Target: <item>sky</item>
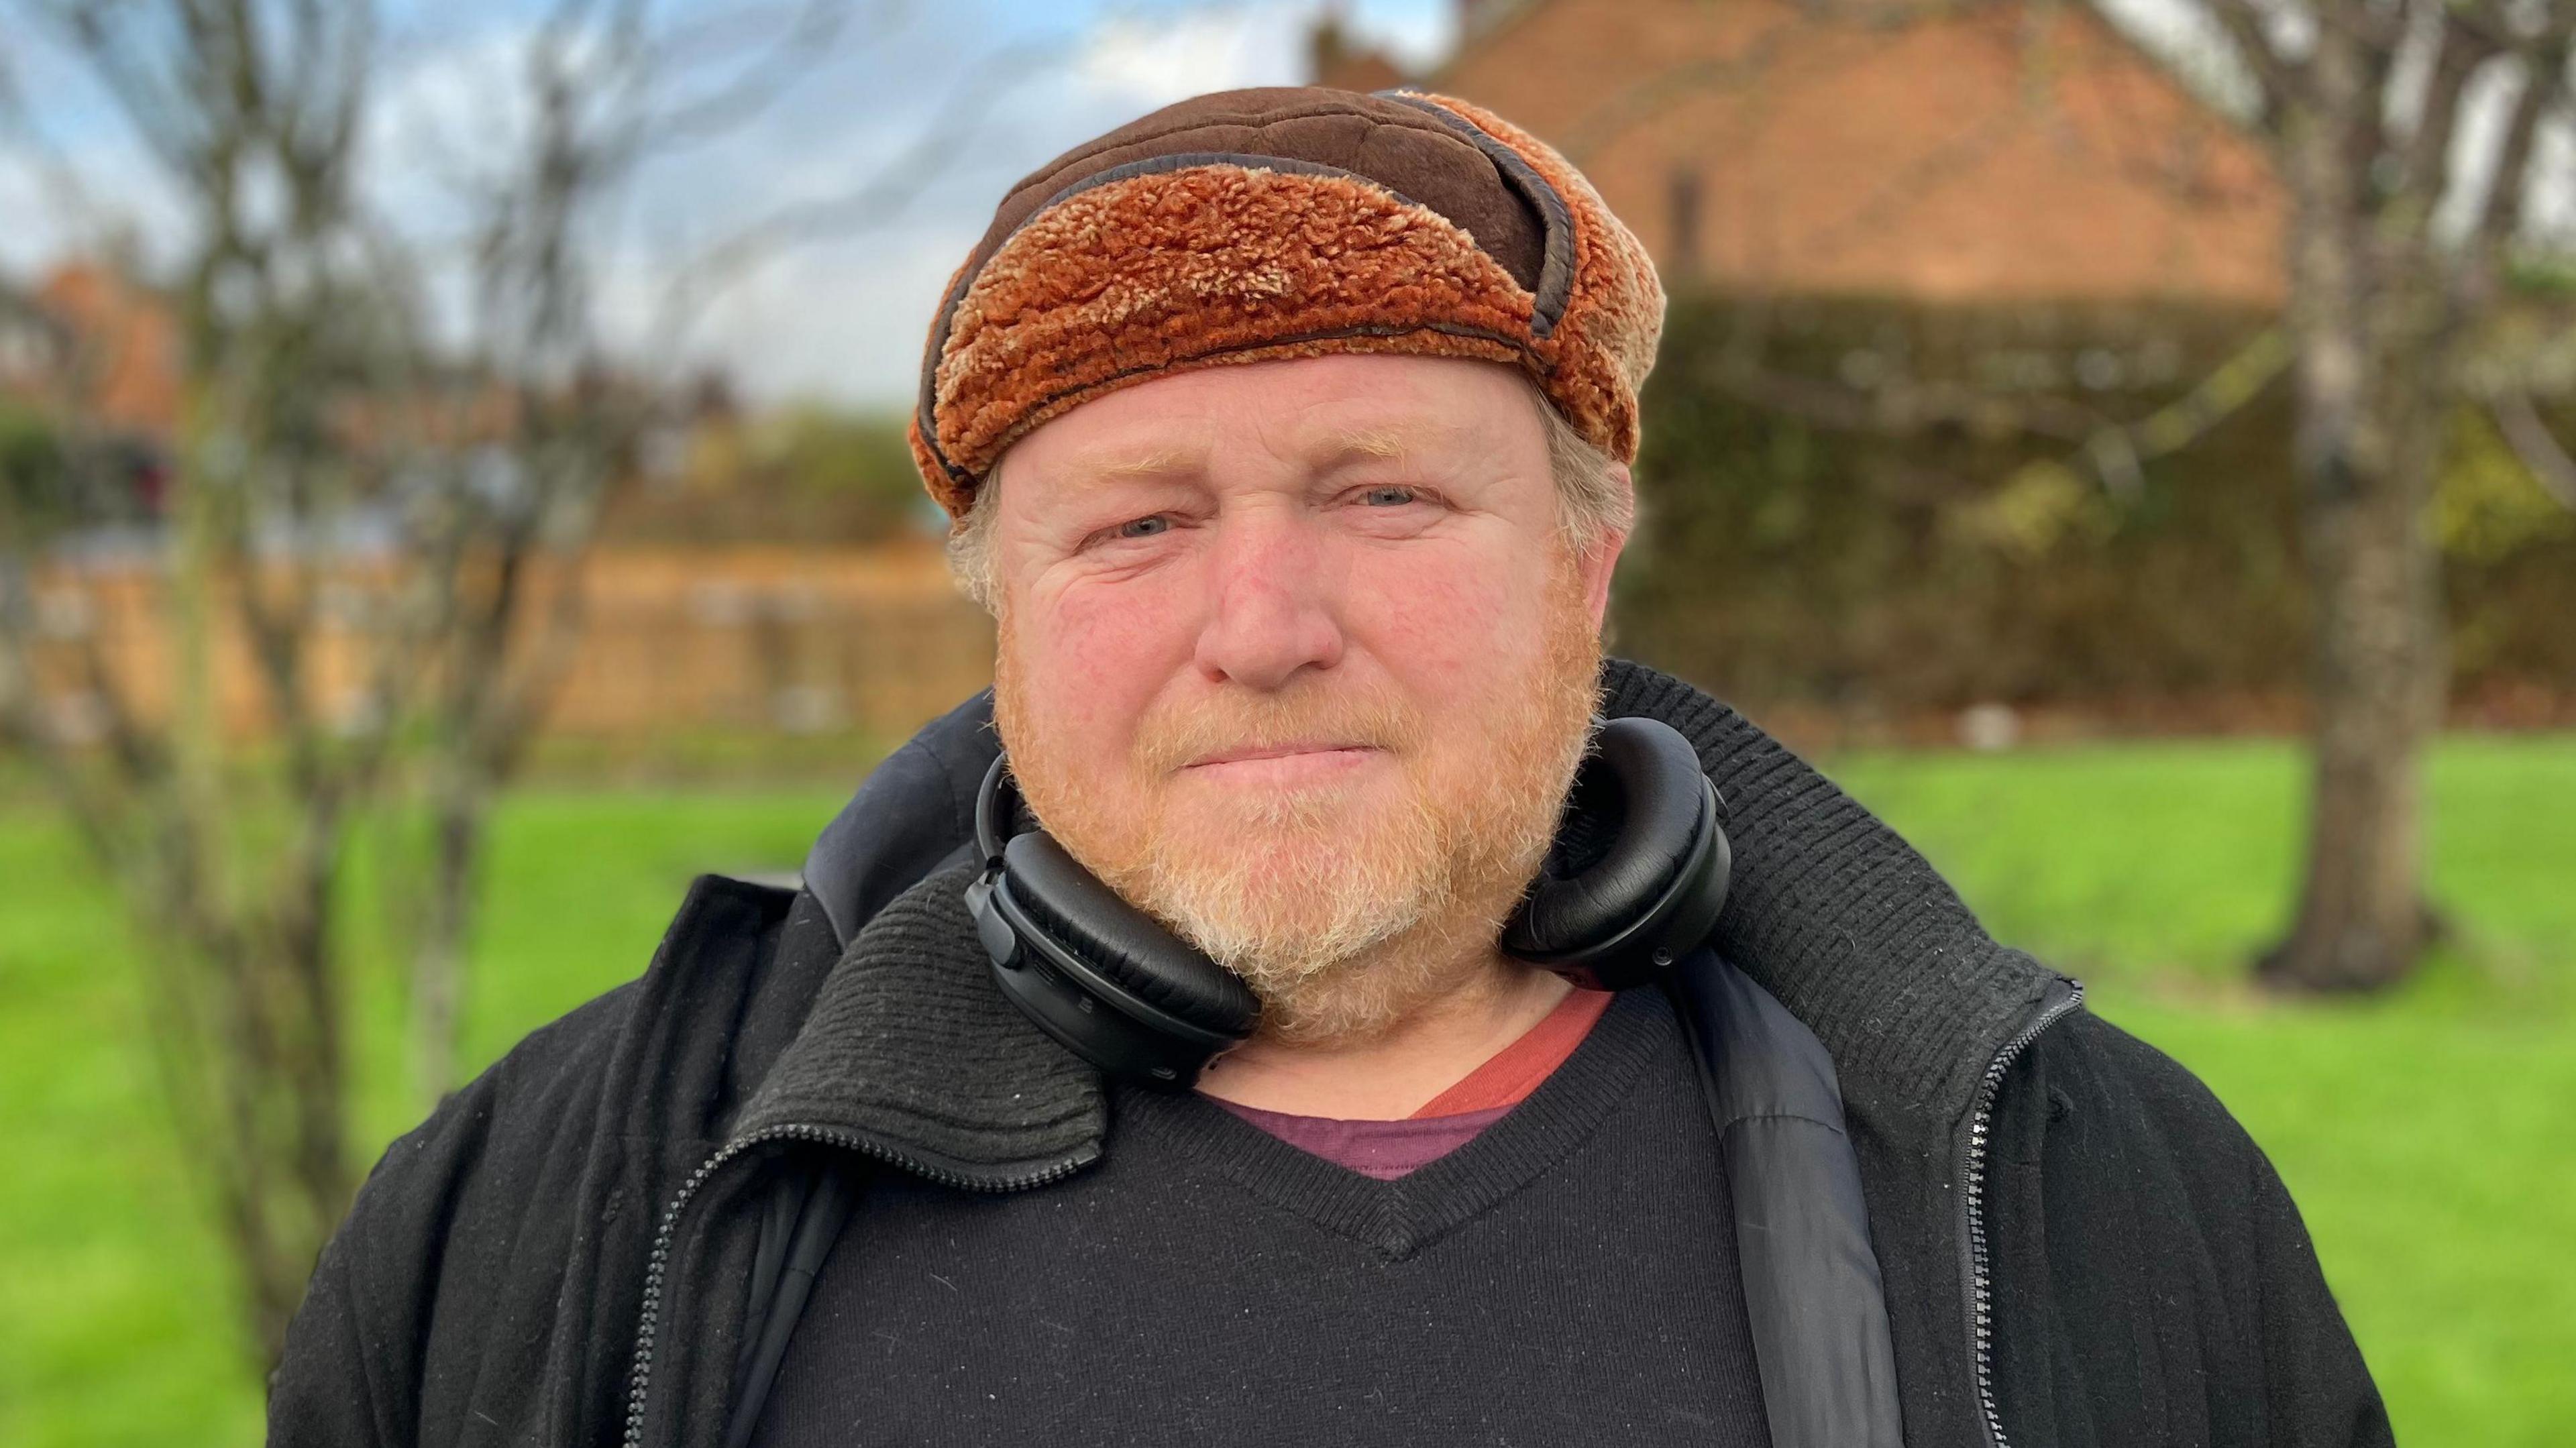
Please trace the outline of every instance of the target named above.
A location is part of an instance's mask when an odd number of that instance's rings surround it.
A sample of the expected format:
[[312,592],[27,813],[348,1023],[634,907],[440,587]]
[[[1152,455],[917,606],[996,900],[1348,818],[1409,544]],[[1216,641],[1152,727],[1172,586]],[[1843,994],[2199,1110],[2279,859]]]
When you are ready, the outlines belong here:
[[[900,408],[915,387],[921,346],[936,299],[1010,185],[1061,151],[1155,108],[1206,90],[1303,81],[1309,27],[1326,12],[1418,70],[1450,47],[1454,0],[841,0],[854,18],[826,43],[805,46],[765,102],[715,140],[656,154],[594,238],[602,332],[612,345],[675,371],[720,368],[754,402]],[[368,141],[369,198],[389,227],[434,257],[457,250],[462,193],[475,185],[524,116],[514,60],[554,0],[381,0],[387,13]],[[185,226],[156,165],[81,68],[0,2],[0,103],[0,189],[0,273],[22,277],[114,230],[134,241],[148,260],[167,256]],[[734,55],[815,0],[653,0],[660,23],[692,35],[674,85],[704,85]],[[732,268],[676,336],[667,330],[675,279],[711,275],[707,257],[772,220],[818,209],[830,223]],[[2191,47],[2198,10],[2187,0],[2100,0],[2128,28],[2158,47]],[[2458,139],[2469,148],[2494,124],[2501,96],[2487,96]],[[2559,186],[2540,198],[2544,219],[2576,223],[2576,199]],[[2553,131],[2552,154],[2576,161],[2576,139]],[[939,135],[935,166],[906,165]]]
[[[707,256],[773,218],[826,207],[832,224],[732,268],[676,344],[689,365],[717,365],[755,402],[899,407],[914,387],[923,337],[939,293],[1010,184],[1067,148],[1164,104],[1208,90],[1303,81],[1308,27],[1330,6],[1360,35],[1418,63],[1435,58],[1449,43],[1450,0],[858,0],[851,23],[809,55],[750,118],[713,141],[662,155],[637,174],[596,244],[607,259],[598,293],[606,335],[623,345],[662,344],[674,277],[708,275]],[[545,7],[530,0],[427,0],[391,8],[371,132],[371,199],[395,228],[433,248],[452,244],[463,211],[456,199],[523,115],[512,62]],[[151,256],[183,225],[153,162],[75,62],[38,36],[5,33],[0,46],[22,100],[21,130],[0,139],[0,271],[23,277],[116,226]],[[765,38],[792,4],[665,5],[674,26],[708,19]],[[25,160],[30,126],[56,161],[51,180]],[[929,134],[955,135],[932,168],[913,165]],[[898,198],[884,194],[893,174],[926,177]]]

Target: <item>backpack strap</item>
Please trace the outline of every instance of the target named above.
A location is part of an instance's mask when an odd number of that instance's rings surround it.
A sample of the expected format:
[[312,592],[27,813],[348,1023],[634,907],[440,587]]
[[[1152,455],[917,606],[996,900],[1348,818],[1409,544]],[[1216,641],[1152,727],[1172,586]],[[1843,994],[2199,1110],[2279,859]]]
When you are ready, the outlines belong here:
[[1892,1338],[1880,1269],[1872,1247],[1856,1154],[1845,1131],[1841,1098],[1831,1060],[1813,1033],[1764,989],[1708,948],[1684,957],[1669,979],[1675,1005],[1694,1052],[1726,1165],[1746,1303],[1773,1448],[1902,1448],[1901,1422]]

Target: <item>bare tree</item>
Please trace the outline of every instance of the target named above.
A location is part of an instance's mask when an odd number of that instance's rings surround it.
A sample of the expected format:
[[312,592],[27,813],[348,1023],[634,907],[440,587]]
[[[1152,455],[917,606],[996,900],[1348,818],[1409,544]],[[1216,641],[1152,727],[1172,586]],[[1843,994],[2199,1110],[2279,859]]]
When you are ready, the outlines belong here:
[[[448,564],[435,570],[434,635],[445,644],[425,705],[419,780],[430,848],[413,928],[411,1033],[415,1088],[427,1103],[459,1082],[468,952],[492,804],[517,767],[565,670],[582,621],[581,566],[607,485],[636,467],[652,433],[668,425],[669,379],[601,368],[586,295],[592,279],[579,245],[586,216],[652,157],[739,125],[850,21],[836,4],[806,4],[785,27],[753,28],[749,59],[712,77],[675,72],[674,57],[701,51],[717,38],[702,31],[655,35],[642,28],[640,3],[623,7],[606,43],[572,23],[590,7],[567,0],[524,58],[534,118],[511,173],[490,190],[473,237],[471,346],[448,370],[469,380],[464,398],[506,397],[513,426],[444,463],[466,471],[431,493],[447,520],[425,540]],[[1015,44],[984,54],[908,146],[840,193],[790,201],[727,230],[669,276],[641,354],[666,359],[685,356],[684,339],[709,306],[766,258],[815,238],[853,236],[898,217],[973,139],[996,94],[1042,60],[1043,50]],[[867,12],[880,29],[896,11]]]
[[[2133,422],[2066,396],[2001,395],[1991,386],[1891,374],[1863,387],[1781,373],[1767,358],[1765,296],[1741,297],[1745,319],[1711,380],[1752,404],[1834,428],[1897,433],[1964,424],[2060,440],[2115,489],[2137,479],[2140,462],[2185,446],[2287,376],[2293,390],[2303,549],[2313,607],[2313,783],[2303,886],[2294,926],[2256,965],[2266,982],[2299,990],[2371,990],[2405,977],[2438,927],[2423,884],[2423,752],[2442,716],[2448,675],[2438,549],[2427,517],[2453,420],[2463,408],[2484,408],[2542,488],[2576,507],[2576,468],[2530,402],[2537,386],[2564,393],[2576,375],[2564,329],[2512,327],[2514,265],[2540,245],[2530,219],[2536,195],[2573,188],[2569,65],[2576,0],[2188,0],[2172,12],[2198,24],[2147,49],[2178,82],[2229,112],[2266,151],[2290,201],[2287,304],[2277,326],[2256,332],[2179,401]],[[1568,142],[1574,159],[1704,91],[1753,92],[1792,26],[1783,24],[1720,59],[1655,70],[1598,102]],[[1851,223],[1883,230],[1906,198],[1941,177],[1939,153],[1919,170],[1886,178],[1885,201]],[[1870,0],[1833,0],[1809,16],[1881,23],[1888,34],[1922,14]],[[1954,140],[1947,159],[1965,163],[2027,119],[2004,112]],[[2115,26],[2118,7],[2093,1]]]
[[[468,955],[492,804],[515,769],[567,666],[582,618],[581,566],[610,484],[634,471],[649,432],[662,420],[661,378],[608,367],[593,308],[599,214],[652,157],[747,120],[846,24],[842,5],[817,2],[729,37],[718,20],[672,32],[654,29],[640,0],[604,6],[561,0],[525,47],[516,95],[529,113],[518,145],[472,178],[464,338],[414,350],[410,372],[438,382],[409,390],[435,404],[439,447],[419,461],[431,484],[419,490],[411,550],[432,558],[419,598],[432,656],[424,660],[414,781],[429,854],[410,899],[411,1060],[416,1093],[428,1104],[459,1083]],[[744,48],[732,64],[705,65],[707,51]]]
[[[2440,720],[2447,673],[2437,547],[2426,519],[2454,412],[2482,399],[2473,363],[2507,294],[2508,272],[2549,157],[2543,127],[2566,125],[2576,5],[2560,0],[2200,0],[2252,129],[2272,153],[2292,203],[2286,330],[2292,342],[2304,538],[2314,603],[2314,783],[2302,899],[2291,933],[2261,961],[2262,977],[2279,985],[2322,990],[2382,988],[2408,973],[2435,928],[2423,881],[2423,749]],[[2538,422],[2507,404],[2506,429]]]
[[[170,302],[189,364],[160,597],[171,667],[156,701],[98,638],[43,627],[46,612],[86,611],[79,577],[41,552],[48,540],[23,510],[11,520],[6,614],[17,737],[49,756],[47,772],[149,940],[153,1041],[180,1131],[242,1268],[251,1339],[273,1352],[313,1254],[354,1185],[343,1111],[347,1073],[333,888],[350,824],[382,780],[390,731],[338,711],[316,686],[317,641],[334,525],[351,500],[382,490],[381,459],[337,445],[340,405],[366,380],[385,328],[398,325],[352,260],[365,240],[352,184],[371,30],[363,13],[315,7],[273,31],[244,6],[46,7],[48,17],[107,83],[159,165],[187,198],[195,234]],[[75,524],[117,513],[128,476],[94,424],[99,337],[77,338],[62,369],[62,521]],[[217,689],[219,635],[243,641],[266,729],[257,751],[238,748]],[[89,724],[45,716],[47,670],[76,670]]]
[[[465,942],[489,805],[542,712],[580,618],[579,568],[607,489],[631,472],[662,395],[647,372],[610,366],[593,294],[603,211],[645,158],[751,116],[840,29],[842,5],[818,3],[674,28],[650,23],[642,0],[560,0],[520,55],[524,125],[471,181],[469,245],[456,263],[387,221],[366,195],[368,131],[385,56],[373,7],[350,0],[21,0],[103,84],[184,213],[167,303],[183,352],[180,430],[169,442],[166,528],[138,500],[136,456],[100,405],[121,337],[45,320],[27,328],[50,353],[50,464],[0,495],[0,720],[44,770],[148,941],[152,1044],[185,1149],[241,1267],[246,1338],[273,1359],[314,1257],[353,1192],[342,886],[351,832],[415,788],[432,839],[410,1013],[416,1076],[427,1091],[453,1082]],[[137,596],[158,611],[157,652],[95,623]],[[127,559],[100,561],[111,536]]]

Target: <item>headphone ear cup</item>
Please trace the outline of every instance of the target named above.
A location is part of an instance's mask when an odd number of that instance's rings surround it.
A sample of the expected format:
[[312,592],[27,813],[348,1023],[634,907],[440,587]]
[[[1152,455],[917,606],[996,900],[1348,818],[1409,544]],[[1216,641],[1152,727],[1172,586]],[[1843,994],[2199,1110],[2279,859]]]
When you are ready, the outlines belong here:
[[1258,1021],[1260,1002],[1243,980],[1172,934],[1167,928],[1122,898],[1076,862],[1050,835],[1033,831],[1010,838],[1004,850],[1004,886],[1029,922],[1120,991],[1195,1028],[1234,1040],[1248,1036]]
[[1642,983],[1707,936],[1724,905],[1732,856],[1717,817],[1716,796],[1688,740],[1660,721],[1635,717],[1612,720],[1600,728],[1573,790],[1568,833],[1598,826],[1586,813],[1615,816],[1615,834],[1601,858],[1569,875],[1542,873],[1502,934],[1506,953],[1586,983],[1614,989]]

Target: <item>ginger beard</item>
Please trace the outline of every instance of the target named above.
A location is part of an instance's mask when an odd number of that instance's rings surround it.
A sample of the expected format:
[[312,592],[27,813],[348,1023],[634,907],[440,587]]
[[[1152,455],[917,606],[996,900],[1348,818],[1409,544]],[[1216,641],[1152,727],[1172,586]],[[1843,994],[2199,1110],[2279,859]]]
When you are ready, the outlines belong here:
[[[1263,1003],[1260,1034],[1281,1041],[1367,1040],[1495,964],[1500,930],[1542,865],[1590,734],[1601,654],[1570,553],[1551,571],[1542,645],[1496,692],[1498,706],[1474,713],[1476,732],[1440,731],[1393,687],[1314,673],[1277,694],[1230,688],[1181,708],[1153,708],[1139,723],[1121,778],[1070,759],[1015,664],[1015,633],[1007,613],[999,624],[995,719],[1029,808],[1070,855],[1114,890],[1247,982]],[[1392,764],[1290,788],[1224,787],[1185,777],[1188,762],[1225,750],[1273,747],[1319,737],[1381,747]]]

